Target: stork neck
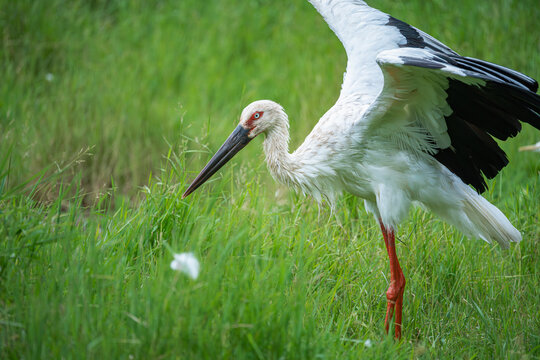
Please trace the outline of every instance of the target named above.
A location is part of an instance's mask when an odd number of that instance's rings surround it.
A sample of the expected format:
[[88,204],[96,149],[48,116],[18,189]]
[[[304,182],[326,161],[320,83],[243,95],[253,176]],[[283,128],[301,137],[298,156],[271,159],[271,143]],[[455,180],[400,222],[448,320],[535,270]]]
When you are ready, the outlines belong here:
[[263,144],[267,165],[273,177],[278,181],[287,185],[291,185],[295,183],[293,173],[295,167],[294,162],[288,148],[289,138],[288,120],[283,118],[283,121],[278,123],[267,131],[266,138]]

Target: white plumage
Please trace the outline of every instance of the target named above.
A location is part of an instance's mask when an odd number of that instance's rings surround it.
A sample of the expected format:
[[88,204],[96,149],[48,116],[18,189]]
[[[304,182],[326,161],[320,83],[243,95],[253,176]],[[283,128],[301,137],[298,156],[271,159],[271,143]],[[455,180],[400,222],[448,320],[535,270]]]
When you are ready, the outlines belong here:
[[540,128],[540,105],[536,81],[515,71],[476,59],[463,57],[423,32],[380,11],[371,8],[362,0],[309,0],[324,18],[343,44],[347,53],[348,61],[340,95],[335,105],[324,114],[302,145],[290,155],[288,148],[289,136],[289,119],[280,105],[270,100],[257,101],[244,108],[237,128],[186,191],[184,197],[190,194],[255,137],[263,132],[266,136],[263,146],[269,170],[276,180],[320,201],[326,199],[333,205],[341,193],[348,192],[364,199],[366,208],[380,222],[391,263],[391,283],[388,291],[387,330],[395,307],[396,313],[396,338],[401,336],[401,310],[405,280],[395,253],[394,230],[406,217],[412,204],[418,204],[436,214],[469,236],[497,243],[504,247],[521,240],[521,235],[500,211],[471,188],[469,184],[481,192],[486,188],[484,177],[493,178],[509,161],[491,136],[504,140],[519,133],[521,120]]

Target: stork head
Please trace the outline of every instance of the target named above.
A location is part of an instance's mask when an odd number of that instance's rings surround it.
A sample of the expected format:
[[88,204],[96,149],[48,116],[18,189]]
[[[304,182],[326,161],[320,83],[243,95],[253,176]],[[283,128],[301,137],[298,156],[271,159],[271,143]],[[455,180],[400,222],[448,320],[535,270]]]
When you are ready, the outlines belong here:
[[286,116],[282,107],[278,104],[269,100],[259,100],[248,105],[241,113],[239,125],[248,130],[248,137],[251,139],[262,133],[266,133],[270,129],[274,127],[279,120]]
[[278,104],[269,100],[260,100],[252,103],[243,110],[241,115],[239,124],[195,179],[184,193],[182,198],[186,197],[194,191],[205,182],[242,149],[254,138],[261,133],[265,133],[273,128],[278,122],[282,122],[286,116],[282,107]]

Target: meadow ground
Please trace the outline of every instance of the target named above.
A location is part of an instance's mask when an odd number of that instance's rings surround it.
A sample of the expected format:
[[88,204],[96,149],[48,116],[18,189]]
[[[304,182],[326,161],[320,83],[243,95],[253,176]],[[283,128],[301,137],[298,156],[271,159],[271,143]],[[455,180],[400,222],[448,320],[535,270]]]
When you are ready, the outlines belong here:
[[[205,187],[183,201],[180,194],[236,124],[240,110],[254,99],[269,98],[281,103],[290,115],[294,149],[338,95],[346,58],[339,42],[307,1],[200,1],[196,0],[128,1],[0,0],[0,358],[216,359],[499,358],[540,358],[539,154],[517,152],[519,146],[540,141],[540,133],[527,126],[519,136],[502,144],[511,161],[485,193],[523,233],[524,241],[506,251],[477,240],[470,240],[429,214],[416,209],[399,230],[399,255],[408,281],[405,293],[403,342],[397,342],[384,335],[385,292],[388,285],[388,263],[378,226],[355,197],[343,196],[336,214],[277,185],[268,176],[257,139]],[[434,35],[462,54],[486,59],[540,78],[540,7],[537,0],[458,0],[408,1],[374,0],[369,3]],[[202,273],[196,282],[169,268],[173,252],[193,251],[201,262]]]

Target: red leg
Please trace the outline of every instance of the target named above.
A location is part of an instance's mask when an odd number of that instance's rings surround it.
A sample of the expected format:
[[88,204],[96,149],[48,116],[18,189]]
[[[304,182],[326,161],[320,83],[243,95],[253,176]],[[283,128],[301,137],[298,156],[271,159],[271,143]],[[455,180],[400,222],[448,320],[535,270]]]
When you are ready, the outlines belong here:
[[401,337],[402,319],[403,294],[405,285],[405,278],[399,264],[396,253],[394,231],[390,228],[386,228],[381,221],[379,221],[390,262],[390,285],[387,291],[387,309],[385,321],[385,329],[388,334],[390,324],[395,310],[395,338],[400,339]]

